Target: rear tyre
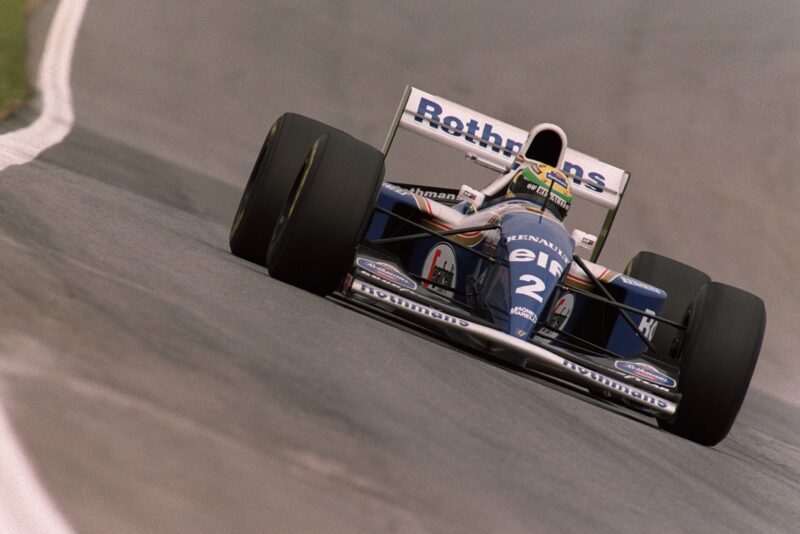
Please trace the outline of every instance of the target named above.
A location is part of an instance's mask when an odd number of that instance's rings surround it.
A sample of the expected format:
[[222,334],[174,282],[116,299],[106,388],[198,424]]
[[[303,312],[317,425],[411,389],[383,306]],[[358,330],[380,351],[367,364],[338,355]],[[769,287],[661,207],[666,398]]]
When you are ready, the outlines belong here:
[[286,112],[273,124],[265,140],[251,173],[243,194],[230,231],[229,242],[232,253],[237,256],[260,265],[265,265],[268,246],[276,222],[290,190],[312,144],[320,137],[328,132],[339,131],[332,127],[301,115]]
[[[625,274],[659,288],[667,292],[667,299],[659,315],[679,323],[683,318],[687,308],[699,290],[710,282],[710,276],[688,265],[655,253],[641,251],[631,260],[625,270]],[[652,341],[656,349],[656,354],[652,356],[656,359],[672,365],[677,365],[678,349],[678,333],[675,328],[664,324],[659,324],[656,328]]]
[[314,143],[289,194],[274,231],[267,255],[267,266],[272,277],[317,294],[323,295],[335,291],[351,268],[356,247],[371,218],[384,170],[384,157],[380,151],[341,132],[334,131],[323,136]]
[[728,433],[737,415],[745,396],[759,355],[766,323],[765,305],[759,297],[731,286],[713,282],[703,287],[693,300],[686,313],[684,320],[688,328],[681,349],[681,372],[679,388],[682,396],[673,421],[659,420],[659,425],[667,431],[704,445],[713,446],[720,442]]

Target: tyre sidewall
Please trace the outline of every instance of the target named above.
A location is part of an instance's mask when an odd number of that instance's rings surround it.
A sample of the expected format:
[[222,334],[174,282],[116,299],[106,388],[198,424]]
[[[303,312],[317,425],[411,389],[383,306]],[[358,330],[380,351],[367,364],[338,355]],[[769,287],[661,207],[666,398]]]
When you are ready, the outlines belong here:
[[318,294],[326,294],[335,290],[351,267],[356,246],[370,220],[383,175],[383,155],[374,148],[340,132],[331,132],[318,140],[312,148],[310,157],[303,172],[298,175],[297,182],[280,215],[281,221],[275,229],[266,262],[271,276]]
[[764,332],[766,319],[763,301],[754,295],[724,284],[712,282],[701,288],[687,311],[687,332],[681,348],[681,372],[679,386],[682,397],[673,422],[660,421],[661,427],[704,445],[715,445],[727,435],[744,400],[759,354]]
[[238,256],[261,265],[265,264],[268,247],[274,227],[283,205],[300,167],[312,143],[327,132],[337,130],[325,124],[303,116],[291,113],[285,113],[271,127],[252,170],[234,219],[229,238],[232,252]]

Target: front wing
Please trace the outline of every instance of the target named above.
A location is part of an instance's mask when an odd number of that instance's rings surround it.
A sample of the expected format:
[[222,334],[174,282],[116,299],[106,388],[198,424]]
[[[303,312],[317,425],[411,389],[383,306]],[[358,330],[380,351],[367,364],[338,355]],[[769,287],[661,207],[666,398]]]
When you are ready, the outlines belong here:
[[677,403],[663,395],[634,386],[595,370],[590,369],[571,359],[550,349],[518,339],[492,328],[399,295],[385,288],[377,287],[371,283],[356,277],[348,277],[345,283],[344,292],[346,296],[367,302],[383,308],[388,307],[428,323],[478,339],[523,357],[523,367],[548,369],[570,380],[606,392],[611,396],[623,399],[636,405],[647,411],[655,412],[666,418],[674,415],[677,408]]

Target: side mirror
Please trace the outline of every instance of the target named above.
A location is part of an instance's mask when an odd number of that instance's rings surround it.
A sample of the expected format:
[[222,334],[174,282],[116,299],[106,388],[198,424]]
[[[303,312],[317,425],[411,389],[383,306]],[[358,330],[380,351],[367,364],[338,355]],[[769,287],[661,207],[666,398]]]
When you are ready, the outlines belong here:
[[577,246],[587,249],[591,251],[596,244],[597,240],[596,236],[580,230],[576,229],[572,231],[571,236],[575,242]]
[[462,185],[462,186],[456,198],[461,201],[467,201],[476,209],[482,205],[485,199],[485,195],[481,192],[467,185]]

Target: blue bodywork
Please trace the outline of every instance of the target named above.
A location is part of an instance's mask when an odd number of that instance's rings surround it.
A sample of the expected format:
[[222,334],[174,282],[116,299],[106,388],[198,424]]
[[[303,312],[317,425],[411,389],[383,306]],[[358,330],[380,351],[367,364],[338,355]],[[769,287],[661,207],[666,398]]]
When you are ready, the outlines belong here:
[[[429,279],[439,253],[444,252],[455,264],[441,263],[447,270],[442,278],[453,291],[422,285],[418,290],[462,308],[469,314],[483,318],[511,336],[522,339],[532,339],[534,332],[541,332],[553,318],[553,310],[559,302],[562,322],[558,323],[559,328],[625,358],[640,356],[646,346],[617,310],[602,306],[583,295],[564,288],[576,282],[567,278],[576,245],[563,224],[526,208],[539,208],[532,201],[517,199],[490,202],[465,218],[464,227],[486,224],[488,215],[496,213],[490,220],[500,228],[450,237],[462,246],[457,246],[436,236],[424,237],[407,242],[394,250],[400,268],[419,279]],[[612,273],[604,284],[618,302],[658,314],[666,298],[664,291],[617,273]],[[433,218],[421,211],[425,199],[397,186],[385,183],[376,202],[378,206],[420,224],[435,224]],[[396,229],[390,216],[376,211],[365,236],[367,241],[390,237]],[[640,314],[629,312],[629,316],[644,334],[651,336],[655,324]],[[567,336],[556,336],[553,343],[569,346]],[[470,251],[483,252],[495,258],[495,263]],[[463,213],[467,213],[468,204],[454,206]],[[466,223],[470,219],[484,222]],[[586,291],[592,291],[592,287],[581,287]]]

